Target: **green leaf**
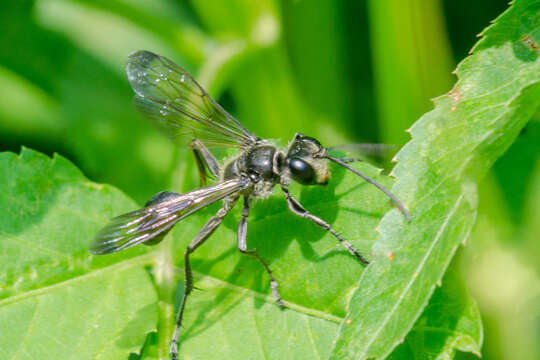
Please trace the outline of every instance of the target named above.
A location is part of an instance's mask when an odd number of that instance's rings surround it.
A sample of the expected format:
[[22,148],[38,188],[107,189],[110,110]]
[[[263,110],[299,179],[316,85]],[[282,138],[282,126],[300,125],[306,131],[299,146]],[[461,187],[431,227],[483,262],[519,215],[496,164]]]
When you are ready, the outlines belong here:
[[87,249],[96,231],[112,216],[132,208],[134,204],[117,190],[89,182],[71,163],[58,155],[52,159],[24,148],[19,156],[12,153],[0,153],[0,287],[0,359],[69,359],[111,359],[126,358],[129,353],[139,351],[147,333],[155,329],[157,316],[156,295],[150,278],[144,267],[149,260],[143,249],[108,257],[92,257]]
[[412,140],[397,155],[398,164],[394,171],[397,180],[392,190],[405,202],[411,212],[412,222],[407,224],[396,210],[384,216],[379,226],[380,236],[373,249],[374,261],[362,275],[356,292],[349,305],[349,313],[342,327],[331,359],[344,359],[386,358],[410,330],[426,305],[437,283],[441,279],[457,248],[469,235],[476,214],[476,181],[480,180],[493,163],[510,145],[540,104],[540,63],[538,50],[540,41],[540,1],[518,0],[483,33],[484,38],[475,46],[473,54],[462,62],[457,69],[458,82],[449,94],[435,100],[435,109],[422,117],[411,129]]
[[283,311],[278,308],[271,298],[209,278],[202,278],[196,285],[203,290],[196,292],[189,302],[189,307],[186,314],[186,326],[182,329],[181,358],[190,359],[211,359],[220,354],[217,358],[230,359],[319,359],[328,358],[331,348],[331,343],[339,325],[337,319],[331,317],[326,314],[296,307]]
[[[248,247],[255,248],[269,264],[280,285],[280,292],[289,309],[281,311],[270,294],[268,277],[261,266],[252,259],[241,255],[236,247],[236,230],[240,215],[240,207],[234,210],[208,241],[193,254],[191,262],[195,270],[196,291],[189,298],[185,317],[186,324],[181,333],[180,356],[186,358],[206,358],[216,353],[223,353],[225,358],[263,358],[297,359],[328,358],[339,321],[343,318],[345,305],[363,268],[332,236],[308,221],[291,214],[283,197],[278,190],[271,198],[255,203],[249,218]],[[368,250],[376,235],[374,227],[389,207],[388,198],[378,190],[342,168],[333,168],[333,176],[328,187],[307,187],[293,186],[291,190],[311,212],[331,222],[336,229],[359,250],[368,256]],[[172,246],[173,260],[181,267],[185,248],[219,206],[217,205],[176,226],[168,246]],[[157,336],[143,354],[143,359],[153,359],[163,355],[170,338],[172,317],[166,322],[162,323]],[[377,170],[366,164],[357,164],[359,169],[387,186],[390,179],[377,174]]]
[[389,360],[432,359],[443,360],[453,359],[456,351],[471,352],[479,356],[483,339],[482,324],[478,307],[476,303],[468,293],[455,267],[448,270],[443,280],[443,286],[435,291],[428,305],[403,343],[396,348],[388,358]]
[[[117,359],[142,350],[142,359],[167,358],[170,337],[174,324],[174,310],[171,287],[183,272],[171,266],[182,261],[185,247],[220,204],[191,217],[176,227],[171,237],[150,254],[144,245],[112,255],[91,257],[87,250],[95,234],[109,218],[138,207],[115,189],[89,182],[66,160],[58,156],[51,159],[25,148],[20,156],[10,153],[1,154],[0,252],[2,294],[0,305],[1,331],[10,335],[2,338],[0,345],[7,358],[39,358],[46,347],[54,360],[71,356],[67,348],[76,349],[79,359]],[[277,194],[254,206],[250,219],[248,246],[256,249],[269,263],[281,286],[280,291],[289,309],[280,311],[270,294],[268,278],[259,264],[239,253],[236,248],[236,231],[240,208],[236,209],[210,239],[193,255],[197,291],[190,297],[181,336],[181,356],[205,359],[217,352],[227,354],[231,358],[245,358],[249,355],[297,359],[327,358],[348,298],[363,268],[335,239],[313,224],[290,213],[283,197]],[[328,187],[306,187],[294,186],[290,189],[310,211],[330,221],[343,236],[369,257],[368,250],[376,235],[374,227],[389,207],[387,196],[343,168],[335,168]],[[390,181],[369,164],[356,164],[357,168],[388,186]],[[150,265],[154,284],[144,269]],[[158,319],[158,330],[145,340],[145,334],[155,330]],[[183,282],[178,282],[178,297],[182,294]]]

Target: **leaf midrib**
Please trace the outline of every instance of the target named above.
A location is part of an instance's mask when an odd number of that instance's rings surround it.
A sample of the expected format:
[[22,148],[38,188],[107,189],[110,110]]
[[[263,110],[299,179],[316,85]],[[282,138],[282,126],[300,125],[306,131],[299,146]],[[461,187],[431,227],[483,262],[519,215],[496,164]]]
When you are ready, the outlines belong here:
[[[25,299],[44,294],[57,289],[65,287],[77,282],[94,277],[106,272],[123,270],[142,265],[155,265],[155,257],[157,253],[155,251],[150,253],[124,260],[109,266],[104,267],[67,280],[41,288],[32,290],[0,300],[0,307],[9,305]],[[275,300],[268,294],[264,294],[248,288],[232,284],[221,279],[194,271],[194,275],[200,278],[205,278],[217,283],[226,288],[236,292],[249,294],[249,296],[262,300],[268,303],[275,303]],[[311,316],[336,323],[340,323],[343,318],[292,302],[284,300],[286,307],[291,310]],[[182,268],[174,267],[175,272],[183,272]]]
[[0,307],[28,298],[45,294],[50,291],[70,285],[79,281],[98,276],[103,273],[114,270],[123,270],[140,265],[144,265],[149,263],[149,260],[153,258],[153,253],[149,253],[122,261],[109,266],[90,271],[82,275],[71,278],[64,281],[40,288],[27,291],[21,294],[15,295],[2,300],[0,300]]

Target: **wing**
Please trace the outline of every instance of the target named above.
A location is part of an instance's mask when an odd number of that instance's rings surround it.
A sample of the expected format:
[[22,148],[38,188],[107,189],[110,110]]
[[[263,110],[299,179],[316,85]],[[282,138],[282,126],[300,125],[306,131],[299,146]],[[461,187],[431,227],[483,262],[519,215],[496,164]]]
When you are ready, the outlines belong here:
[[199,210],[211,204],[224,198],[235,194],[249,186],[249,180],[238,178],[220,183],[216,185],[192,191],[184,194],[170,193],[161,193],[153,197],[144,208],[116,217],[104,228],[98,233],[90,250],[94,254],[104,254],[111,253],[126,249],[141,243],[153,244],[159,242],[154,240],[166,233],[179,221]]
[[329,146],[328,150],[332,151],[336,150],[359,155],[378,157],[384,157],[396,151],[397,147],[396,145],[377,143],[353,143],[349,144],[346,144],[330,147]]
[[206,92],[185,70],[166,58],[147,51],[138,51],[129,55],[126,66],[126,72],[130,83],[136,94],[134,100],[136,108],[145,116],[153,120],[172,139],[183,144],[194,138],[200,139],[208,146],[246,147],[256,142],[259,138],[250,132],[216,102]]

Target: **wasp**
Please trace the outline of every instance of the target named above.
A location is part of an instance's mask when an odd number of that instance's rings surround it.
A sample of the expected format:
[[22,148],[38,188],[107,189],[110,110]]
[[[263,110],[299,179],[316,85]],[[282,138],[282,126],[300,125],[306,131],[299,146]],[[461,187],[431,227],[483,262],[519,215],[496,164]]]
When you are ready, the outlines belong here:
[[[380,189],[393,201],[409,221],[409,214],[401,202],[383,186],[349,165],[354,159],[332,157],[316,138],[296,133],[286,148],[281,149],[271,142],[256,136],[226,111],[183,69],[170,60],[148,51],[136,51],[127,58],[126,70],[128,79],[135,93],[134,103],[139,112],[152,121],[170,137],[181,145],[190,147],[194,155],[202,185],[209,178],[216,180],[215,185],[200,188],[183,194],[163,191],[156,194],[141,209],[116,217],[98,233],[90,251],[94,254],[107,254],[130,248],[138,244],[153,245],[159,243],[175,224],[201,209],[219,201],[224,205],[210,218],[188,246],[184,255],[185,272],[184,293],[176,318],[176,325],[172,338],[170,352],[172,360],[178,360],[179,333],[187,300],[194,287],[190,258],[191,254],[208,239],[239,200],[243,198],[243,206],[237,232],[237,247],[240,252],[256,259],[264,268],[270,280],[272,294],[279,306],[285,307],[278,290],[278,284],[267,262],[253,249],[248,249],[247,242],[248,218],[253,199],[268,197],[276,185],[280,186],[291,212],[310,221],[327,231],[357,259],[366,266],[369,262],[327,222],[306,210],[298,200],[291,195],[288,189],[292,181],[305,185],[326,185],[330,179],[329,161],[344,167]],[[210,149],[215,147],[238,148],[237,154],[222,166]]]

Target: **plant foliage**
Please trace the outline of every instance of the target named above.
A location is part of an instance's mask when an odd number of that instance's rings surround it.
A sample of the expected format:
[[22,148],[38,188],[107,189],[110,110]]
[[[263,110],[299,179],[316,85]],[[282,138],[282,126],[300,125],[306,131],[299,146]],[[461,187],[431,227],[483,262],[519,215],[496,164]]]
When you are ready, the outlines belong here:
[[[185,359],[452,359],[457,350],[480,354],[483,332],[479,311],[450,264],[459,246],[469,237],[477,212],[477,185],[493,163],[512,143],[540,104],[540,0],[517,0],[482,33],[482,38],[456,70],[458,81],[449,93],[435,100],[435,108],[411,126],[411,139],[396,156],[395,183],[368,163],[353,165],[393,190],[409,209],[413,218],[409,224],[381,192],[343,169],[332,167],[332,180],[326,188],[293,186],[291,190],[309,211],[325,219],[373,262],[366,270],[327,233],[289,212],[278,190],[267,200],[255,203],[249,218],[248,247],[257,249],[273,270],[288,309],[279,310],[270,293],[267,275],[258,263],[236,251],[236,229],[241,209],[235,209],[208,241],[193,254],[196,290],[189,299],[181,336],[180,356]],[[182,221],[161,244],[155,247],[140,246],[109,256],[91,256],[88,250],[93,238],[111,217],[139,207],[116,188],[91,182],[70,162],[57,154],[52,158],[24,148],[19,155],[0,152],[0,359],[167,359],[175,312],[183,290],[183,250],[220,204],[216,204]],[[95,9],[120,14],[163,41],[155,49],[185,54],[187,64],[200,64],[199,78],[218,94],[229,80],[242,119],[252,119],[246,125],[262,136],[276,136],[279,129],[309,129],[310,114],[299,99],[288,69],[285,43],[275,42],[281,31],[274,2],[262,1],[250,8],[235,0],[236,11],[213,7],[206,1],[192,0],[192,10],[209,24],[209,34],[223,40],[217,45],[212,37],[198,32],[195,25],[171,15],[180,8],[171,4],[146,8],[115,1],[99,2],[57,0],[38,3],[37,16],[54,28],[80,29],[67,35],[95,50],[99,57],[113,64],[115,45],[107,50],[106,32],[79,21],[74,28],[68,19],[92,17],[99,23],[116,24]],[[128,103],[125,82],[112,75],[92,80],[104,92],[96,95],[77,68],[107,74],[111,70],[71,49],[78,65],[69,67],[66,74],[53,71],[60,65],[50,59],[42,64],[53,76],[69,79],[60,82],[70,96],[61,109],[57,94],[49,98],[37,86],[17,88],[41,103],[40,131],[60,139],[63,133],[76,134],[69,145],[92,173],[102,172],[142,201],[151,189],[169,181],[178,154],[157,135],[116,106]],[[331,88],[345,87],[346,79],[331,65],[344,61],[338,56],[308,62],[299,74],[309,103],[321,113],[347,117],[349,101],[336,91],[323,103],[327,91],[312,84],[325,79]],[[313,25],[325,27],[323,42],[339,52],[338,35],[329,18]],[[190,160],[181,162],[183,188],[193,188],[194,166]],[[100,115],[108,112],[120,120],[112,129]],[[122,132],[132,132],[133,144],[120,142]],[[26,62],[31,56],[19,60],[27,72],[40,73]],[[100,40],[80,41],[95,30]],[[311,75],[331,67],[332,72],[315,79]],[[242,64],[243,78],[230,77]],[[296,53],[304,42],[292,37]],[[299,25],[286,17],[283,24],[291,28]],[[39,33],[51,43],[65,41]],[[79,121],[60,122],[61,114]],[[66,54],[55,54],[53,59],[67,59]],[[181,24],[181,36],[171,30]],[[292,13],[300,9],[284,4]],[[19,78],[4,77],[16,84]],[[328,12],[337,10],[327,2]]]
[[460,244],[465,242],[474,223],[477,204],[476,185],[497,158],[510,146],[527,122],[537,110],[540,103],[540,2],[533,0],[514,1],[512,6],[482,33],[483,37],[473,49],[472,54],[459,65],[456,71],[458,82],[448,94],[435,100],[435,109],[422,117],[411,129],[412,140],[395,156],[398,163],[393,172],[397,180],[393,189],[411,210],[412,222],[408,224],[395,211],[386,215],[379,226],[380,237],[373,247],[374,261],[362,275],[356,292],[349,305],[349,313],[340,330],[340,335],[331,359],[385,358],[409,331],[423,310]]

